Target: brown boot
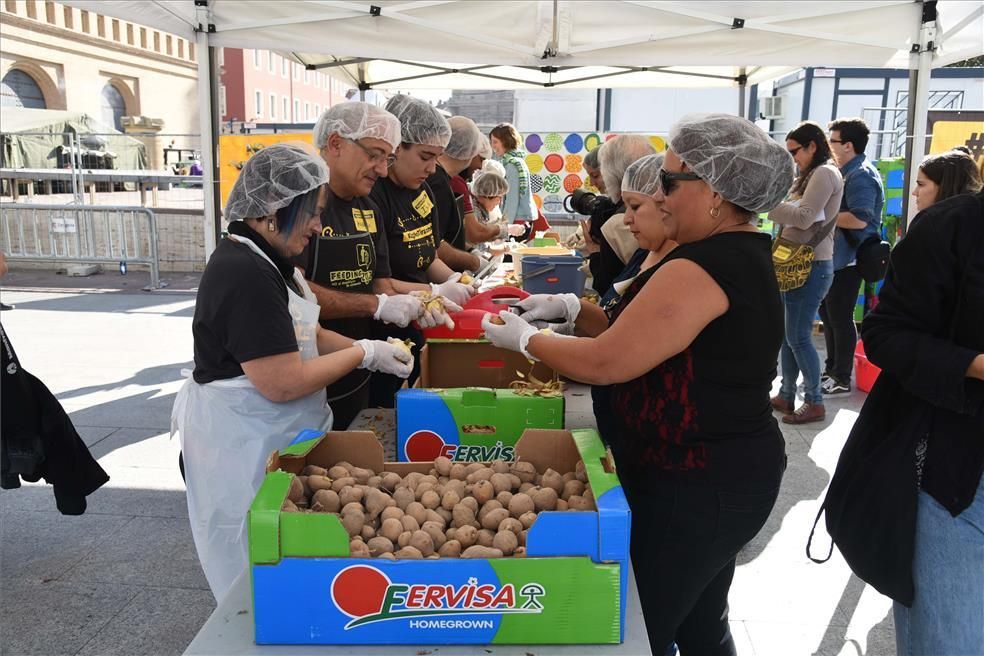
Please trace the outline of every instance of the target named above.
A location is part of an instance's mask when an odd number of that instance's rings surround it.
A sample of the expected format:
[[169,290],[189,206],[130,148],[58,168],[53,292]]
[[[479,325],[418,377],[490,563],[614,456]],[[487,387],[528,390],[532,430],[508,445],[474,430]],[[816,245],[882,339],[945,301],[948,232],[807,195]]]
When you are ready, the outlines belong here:
[[782,417],[783,422],[789,424],[802,424],[824,420],[825,416],[825,409],[824,404],[804,402],[800,407],[793,412]]
[[794,402],[786,399],[779,395],[771,398],[770,403],[773,410],[786,414],[790,414],[794,412]]

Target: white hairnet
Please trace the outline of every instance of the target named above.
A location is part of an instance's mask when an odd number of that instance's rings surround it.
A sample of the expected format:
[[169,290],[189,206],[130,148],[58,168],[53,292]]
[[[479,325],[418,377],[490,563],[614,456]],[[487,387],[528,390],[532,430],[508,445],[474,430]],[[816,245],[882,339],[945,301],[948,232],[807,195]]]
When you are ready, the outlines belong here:
[[396,95],[388,101],[385,109],[396,116],[401,125],[401,141],[410,144],[417,144],[434,146],[442,148],[446,147],[451,137],[451,129],[446,119],[432,106],[427,102],[408,96]]
[[692,171],[703,179],[726,200],[749,212],[758,213],[770,210],[783,200],[792,184],[795,166],[792,157],[787,150],[750,121],[731,114],[687,114],[672,128],[669,137],[670,147]]
[[323,148],[331,134],[336,133],[345,139],[356,140],[363,138],[373,138],[380,139],[390,144],[394,150],[399,145],[401,138],[401,127],[398,119],[386,110],[365,102],[348,102],[335,105],[322,113],[313,130],[314,145],[318,148]]
[[309,146],[297,143],[278,143],[266,147],[256,153],[246,161],[229,195],[225,208],[225,216],[228,221],[268,217],[277,210],[290,204],[294,198],[307,193],[328,182],[329,173],[327,166],[321,158],[308,150]]
[[490,141],[487,135],[482,134],[477,155],[481,156],[483,159],[488,160],[493,157],[493,152]]
[[601,147],[600,144],[588,152],[583,159],[583,163],[585,167],[589,167],[593,169],[600,169],[599,158]]
[[484,197],[504,196],[508,191],[509,187],[505,175],[505,170],[502,164],[497,161],[489,159],[484,162],[482,168],[474,173],[472,177],[471,190],[475,196]]
[[654,195],[658,186],[659,174],[666,154],[660,153],[645,156],[629,165],[623,176],[621,186],[621,192],[633,192],[648,195]]
[[654,154],[656,151],[649,139],[641,135],[627,134],[618,136],[604,143],[599,152],[599,161],[601,174],[605,184],[606,191],[613,201],[618,202],[621,198],[621,186],[622,178],[628,166],[635,161],[647,155]]
[[451,131],[451,137],[445,149],[445,155],[455,160],[470,160],[479,152],[481,140],[484,136],[472,119],[462,116],[452,116],[448,121]]

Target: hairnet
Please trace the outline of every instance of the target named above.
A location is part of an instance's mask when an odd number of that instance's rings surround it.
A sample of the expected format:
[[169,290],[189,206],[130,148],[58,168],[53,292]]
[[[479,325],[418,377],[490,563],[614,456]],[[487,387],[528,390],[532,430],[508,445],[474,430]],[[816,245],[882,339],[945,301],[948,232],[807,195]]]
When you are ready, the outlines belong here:
[[489,138],[485,134],[481,135],[481,140],[479,144],[479,148],[477,155],[481,156],[485,160],[490,160],[494,155]]
[[666,155],[662,153],[645,156],[629,165],[623,176],[621,186],[621,193],[632,192],[648,195],[654,195],[658,186],[659,173]]
[[483,163],[481,170],[475,172],[472,177],[471,190],[475,196],[484,197],[504,196],[507,193],[509,188],[506,180],[504,167],[497,161],[490,159]]
[[448,121],[451,131],[451,137],[445,149],[445,155],[455,160],[471,160],[479,151],[481,141],[484,136],[472,120],[463,116],[452,116]]
[[599,156],[601,148],[601,145],[594,148],[586,154],[583,160],[584,167],[589,167],[593,169],[600,169]]
[[246,161],[229,195],[225,208],[225,216],[228,221],[268,217],[277,210],[290,204],[294,198],[311,191],[327,182],[329,174],[327,166],[321,158],[308,150],[309,146],[297,143],[278,143],[266,147],[256,153]]
[[682,118],[671,130],[669,137],[670,147],[692,171],[703,179],[726,200],[749,212],[758,213],[770,210],[783,200],[790,188],[794,177],[794,162],[787,150],[748,120],[727,114],[690,114]]
[[443,148],[447,146],[451,136],[451,129],[447,121],[440,112],[428,103],[413,97],[397,95],[390,99],[386,106],[387,110],[397,117],[401,125],[401,141],[410,144],[417,144],[434,146]]
[[319,149],[323,147],[332,133],[336,133],[345,139],[356,140],[363,138],[373,138],[380,139],[388,143],[395,149],[400,143],[401,127],[398,119],[386,110],[364,102],[348,102],[335,105],[321,114],[313,130],[314,145]]
[[599,152],[599,163],[607,194],[617,203],[621,197],[621,182],[627,167],[636,160],[655,153],[655,149],[649,139],[641,135],[627,134],[618,136],[604,143]]

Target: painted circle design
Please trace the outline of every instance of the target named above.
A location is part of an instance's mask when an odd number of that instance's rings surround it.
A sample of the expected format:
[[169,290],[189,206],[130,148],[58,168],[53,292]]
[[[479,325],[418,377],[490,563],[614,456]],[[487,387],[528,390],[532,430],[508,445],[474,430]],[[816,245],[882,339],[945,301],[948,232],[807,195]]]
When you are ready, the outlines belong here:
[[544,182],[542,176],[534,173],[530,177],[530,186],[533,193],[536,194],[540,193],[542,191]]
[[544,191],[550,194],[555,194],[559,192],[561,188],[561,180],[559,175],[551,174],[544,177]]
[[584,139],[584,149],[590,152],[592,150],[601,144],[602,141],[600,136],[596,133],[589,133]]
[[583,167],[583,158],[577,154],[566,155],[565,162],[565,170],[569,173],[578,173],[582,171]]
[[445,444],[444,440],[440,436],[433,432],[428,430],[419,430],[408,437],[405,447],[405,452],[409,461],[426,461],[433,460],[441,455],[441,451]]
[[542,209],[543,205],[543,201],[541,197],[539,195],[535,195],[533,196],[534,202],[535,204],[538,209]]
[[525,159],[528,168],[531,173],[538,173],[543,169],[544,161],[540,155],[536,154],[528,154]]
[[543,200],[543,204],[542,208],[544,212],[553,213],[558,213],[563,212],[563,205],[560,196],[554,194],[546,196]]
[[577,189],[583,187],[583,180],[579,175],[573,174],[569,174],[564,178],[563,185],[565,190],[569,193],[573,193]]
[[649,141],[658,152],[662,152],[666,150],[666,145],[665,141],[662,137],[655,135],[649,135]]
[[527,136],[525,140],[525,145],[527,152],[532,153],[538,152],[543,145],[543,141],[538,133],[532,133]]
[[333,602],[344,613],[352,617],[363,617],[380,611],[390,581],[382,572],[375,568],[363,565],[354,565],[340,571],[331,582],[331,594]]
[[548,151],[553,152],[559,152],[563,147],[564,139],[559,133],[550,133],[545,136],[544,143]]
[[564,158],[558,154],[554,153],[547,156],[544,161],[544,165],[547,170],[552,173],[556,173],[562,170],[564,166]]
[[564,144],[567,151],[571,153],[579,153],[582,149],[584,145],[584,141],[580,135],[576,133],[571,133],[566,137]]

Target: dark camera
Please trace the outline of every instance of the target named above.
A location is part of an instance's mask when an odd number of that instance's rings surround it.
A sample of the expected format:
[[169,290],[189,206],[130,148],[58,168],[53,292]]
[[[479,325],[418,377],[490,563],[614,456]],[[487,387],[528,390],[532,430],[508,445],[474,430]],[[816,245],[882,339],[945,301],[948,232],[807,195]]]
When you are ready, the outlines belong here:
[[573,193],[564,200],[564,207],[567,212],[580,214],[586,216],[591,216],[597,207],[600,200],[599,196],[591,192],[586,191],[582,189],[576,189]]

